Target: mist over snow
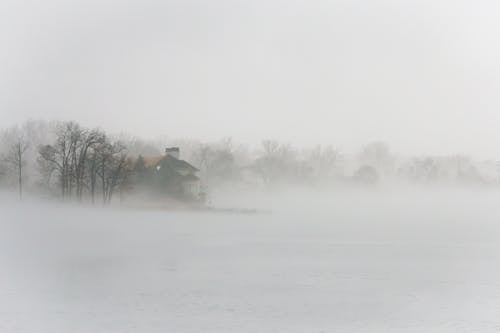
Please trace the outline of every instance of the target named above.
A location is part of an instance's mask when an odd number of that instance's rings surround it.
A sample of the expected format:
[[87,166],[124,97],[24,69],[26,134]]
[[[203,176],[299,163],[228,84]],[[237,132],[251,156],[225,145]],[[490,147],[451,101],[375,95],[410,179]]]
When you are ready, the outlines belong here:
[[[3,270],[0,281],[0,330],[7,332],[177,332],[453,332],[461,331],[497,332],[499,327],[500,296],[499,279],[500,228],[497,193],[486,190],[383,191],[358,189],[324,194],[302,190],[261,194],[259,207],[272,210],[259,215],[248,215],[82,207],[28,201],[21,203],[2,197],[0,231],[0,259]],[[249,197],[233,198],[232,205]]]

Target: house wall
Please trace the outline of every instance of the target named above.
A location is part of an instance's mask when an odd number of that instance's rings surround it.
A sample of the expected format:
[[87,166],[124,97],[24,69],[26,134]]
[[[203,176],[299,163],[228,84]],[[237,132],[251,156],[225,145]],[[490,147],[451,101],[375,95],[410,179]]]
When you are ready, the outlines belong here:
[[198,181],[190,181],[188,182],[184,182],[183,185],[183,189],[184,193],[193,196],[194,198],[198,198],[200,191],[200,182]]

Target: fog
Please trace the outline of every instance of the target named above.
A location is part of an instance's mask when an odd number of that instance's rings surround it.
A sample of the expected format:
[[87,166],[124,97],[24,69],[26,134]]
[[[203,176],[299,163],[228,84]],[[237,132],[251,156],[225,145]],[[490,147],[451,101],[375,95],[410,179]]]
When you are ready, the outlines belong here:
[[268,137],[301,146],[330,141],[345,151],[354,151],[368,141],[385,140],[397,150],[418,154],[462,153],[485,158],[497,158],[500,135],[497,128],[499,101],[497,92],[500,78],[498,33],[500,26],[498,1],[471,1],[433,0],[405,2],[389,0],[361,1],[224,1],[155,1],[103,1],[57,0],[29,1],[3,0],[0,6],[0,111],[3,122],[9,126],[27,119],[76,120],[89,127],[99,126],[114,133],[125,131],[141,136],[193,137],[208,141],[229,135],[244,143],[254,143]]
[[54,333],[209,332],[500,332],[500,291],[500,150],[499,111],[500,65],[500,5],[499,1],[433,0],[406,1],[386,0],[324,0],[302,1],[266,0],[1,0],[0,5],[0,299],[0,332]]
[[[261,214],[250,215],[108,208],[93,208],[43,203],[31,200],[21,203],[3,197],[1,204],[0,258],[3,271],[0,282],[0,328],[8,332],[195,332],[497,332],[499,328],[500,295],[498,266],[500,237],[497,192],[485,190],[357,190],[322,193],[300,190],[253,195],[259,208],[269,210]],[[249,198],[233,195],[231,205],[245,204]]]

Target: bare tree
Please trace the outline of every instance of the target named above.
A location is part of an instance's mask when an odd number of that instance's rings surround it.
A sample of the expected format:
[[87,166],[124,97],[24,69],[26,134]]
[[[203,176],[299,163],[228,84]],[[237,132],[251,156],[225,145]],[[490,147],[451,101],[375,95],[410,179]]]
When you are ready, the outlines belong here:
[[[0,174],[3,185],[14,186],[19,187],[19,173],[21,173],[21,195],[26,192],[27,187],[34,188],[29,185],[44,184],[44,178],[40,178],[39,176],[45,177],[48,170],[44,168],[42,173],[36,172],[41,170],[37,164],[38,152],[37,147],[41,144],[51,142],[54,138],[54,124],[42,121],[27,121],[22,124],[4,129],[0,129]],[[21,164],[21,170],[19,170],[19,154],[20,150],[22,155]]]
[[86,164],[88,161],[88,154],[91,149],[96,147],[99,143],[103,143],[105,140],[105,135],[101,132],[97,130],[82,130],[79,134],[79,139],[75,145],[72,153],[73,157],[73,170],[74,168],[73,176],[76,188],[76,195],[79,201],[80,199],[81,201],[83,192],[85,185],[86,168]]
[[74,145],[76,144],[77,132],[79,131],[79,127],[76,123],[70,122],[58,124],[56,130],[56,139],[54,144],[50,145],[42,145],[39,149],[40,160],[52,166],[52,168],[58,172],[59,176],[59,182],[62,198],[70,197],[72,188],[71,184],[72,166],[72,153],[74,150]]
[[21,134],[17,132],[13,142],[9,146],[8,152],[4,155],[2,159],[7,166],[12,170],[16,172],[17,183],[19,196],[19,199],[22,200],[23,192],[23,185],[24,169],[26,162],[25,154],[29,146],[27,142]]
[[88,185],[92,204],[96,203],[95,202],[95,196],[97,184],[98,161],[99,157],[100,146],[104,144],[104,142],[93,147],[91,152],[88,157],[88,166],[87,175],[89,183]]
[[86,164],[88,161],[88,155],[92,148],[105,140],[102,132],[98,130],[88,130],[83,128],[76,123],[72,122],[66,122],[64,123],[59,123],[56,128],[56,138],[54,144],[39,146],[39,165],[45,170],[52,171],[47,174],[51,175],[53,171],[57,171],[59,176],[59,181],[61,192],[63,199],[71,197],[74,191],[77,199],[81,200],[85,186]]
[[361,165],[370,165],[376,168],[378,172],[383,174],[392,172],[394,161],[394,157],[390,150],[389,146],[385,143],[380,141],[376,141],[368,144],[364,146],[359,155],[359,161]]
[[[83,198],[84,193],[87,189],[93,203],[100,184],[104,204],[111,202],[114,191],[124,183],[128,173],[127,156],[125,146],[118,142],[111,142],[102,131],[85,129],[73,122],[58,123],[54,144],[39,146],[39,168],[44,171],[45,177],[50,178],[55,171],[59,178],[59,184],[62,198],[67,199],[73,196],[80,202]],[[49,178],[47,184],[51,183]]]
[[333,172],[337,170],[339,166],[339,162],[341,156],[339,151],[331,146],[332,145],[324,146],[318,145],[313,149],[305,153],[307,158],[313,170],[315,178],[323,180],[331,178]]
[[115,190],[126,182],[131,171],[131,165],[127,156],[126,148],[122,143],[118,142],[113,143],[106,141],[97,147],[95,158],[96,158],[95,173],[99,176],[102,189],[102,200],[103,204],[109,204],[111,201]]
[[232,140],[229,138],[225,138],[218,142],[210,144],[201,144],[193,155],[195,162],[199,167],[201,169],[202,177],[206,183],[223,183],[224,181],[233,180],[237,174],[237,169],[234,154],[233,155]]
[[298,159],[297,152],[288,144],[280,144],[279,142],[271,140],[266,140],[262,142],[262,148],[263,150],[261,156],[256,159],[252,166],[255,172],[259,174],[265,183],[269,183],[287,181],[303,181],[308,173],[308,168],[304,163]]

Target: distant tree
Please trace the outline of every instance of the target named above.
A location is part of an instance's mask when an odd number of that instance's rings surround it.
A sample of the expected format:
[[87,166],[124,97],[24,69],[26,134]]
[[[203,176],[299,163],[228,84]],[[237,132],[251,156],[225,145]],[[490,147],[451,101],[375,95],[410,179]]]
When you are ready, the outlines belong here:
[[145,156],[156,156],[161,154],[163,148],[159,142],[151,141],[144,140],[138,137],[125,134],[122,133],[115,139],[123,143],[127,148],[128,154],[131,156],[136,156],[140,155]]
[[359,160],[362,165],[369,165],[377,169],[378,172],[387,173],[392,170],[394,159],[391,153],[389,146],[383,142],[377,141],[364,146],[359,155]]
[[41,145],[38,149],[39,155],[37,159],[37,165],[38,173],[40,177],[39,183],[47,192],[51,192],[54,179],[54,174],[56,174],[58,170],[58,165],[48,158],[53,152],[50,145]]
[[94,204],[95,200],[98,183],[98,179],[99,163],[102,158],[102,152],[105,148],[104,147],[108,144],[105,136],[102,141],[93,146],[87,157],[88,161],[87,162],[87,167],[86,176],[88,184],[89,191],[92,204]]
[[111,202],[114,193],[116,189],[124,185],[130,175],[132,167],[127,155],[125,146],[121,142],[110,143],[112,142],[107,142],[99,146],[97,153],[97,174],[100,178],[102,189],[102,200],[103,204],[107,204]]
[[151,188],[157,188],[158,184],[155,180],[155,176],[154,178],[155,171],[153,167],[148,167],[146,164],[143,156],[139,155],[135,162],[131,161],[132,173],[131,178],[132,178],[131,182],[133,183],[136,188],[144,189],[148,187]]
[[377,183],[379,179],[379,176],[377,171],[373,166],[367,165],[363,165],[357,170],[353,176],[353,179],[358,182],[364,184],[368,185],[372,185]]
[[324,146],[319,145],[306,153],[307,160],[311,167],[316,178],[321,180],[331,178],[334,172],[339,168],[339,164],[341,156],[339,151],[331,146],[332,145]]
[[2,184],[7,176],[8,172],[8,168],[5,162],[1,158],[0,160],[0,180]]
[[298,158],[297,152],[288,144],[281,144],[276,141],[270,140],[266,140],[262,142],[262,153],[255,161],[252,166],[253,170],[262,177],[263,182],[267,184],[281,182],[302,182],[308,178],[311,172],[311,167],[306,163]]
[[55,143],[51,145],[43,145],[39,147],[40,160],[46,167],[49,166],[58,172],[59,176],[59,181],[62,198],[71,197],[73,185],[73,177],[75,174],[75,165],[77,157],[75,152],[81,136],[81,129],[79,125],[73,122],[67,122],[63,123],[59,123],[56,128],[56,136]]
[[41,185],[42,181],[39,176],[42,175],[37,172],[37,162],[38,154],[37,147],[41,144],[50,142],[53,138],[53,131],[54,127],[52,123],[41,121],[34,121],[30,120],[21,124],[4,129],[0,129],[0,173],[3,175],[1,181],[1,185],[18,186],[19,180],[19,168],[11,163],[2,160],[1,156],[10,156],[12,160],[14,146],[18,143],[21,137],[21,144],[27,147],[22,156],[23,163],[21,172],[22,178],[22,194],[26,193],[26,187],[35,188],[31,185]]
[[432,182],[437,181],[440,175],[438,164],[435,158],[429,157],[424,157],[422,158],[413,158],[409,163],[407,167],[407,173],[412,180],[422,182]]
[[263,152],[262,152],[261,156],[256,159],[253,165],[254,171],[262,177],[263,182],[268,184],[276,181],[284,176],[286,163],[285,159],[289,158],[290,153],[289,151],[290,147],[285,145],[281,146],[277,141],[269,140],[264,140],[261,144]]
[[193,155],[194,159],[194,163],[198,165],[200,169],[205,182],[213,184],[215,183],[219,184],[227,181],[234,180],[237,175],[237,168],[233,152],[232,141],[230,138],[225,138],[219,142],[211,144],[201,144]]
[[[54,144],[39,146],[39,169],[45,171],[46,178],[57,172],[62,198],[71,198],[74,193],[76,200],[82,200],[84,191],[90,191],[91,202],[95,202],[96,189],[100,183],[103,203],[109,203],[117,187],[121,186],[128,171],[127,156],[125,146],[119,142],[113,142],[101,131],[96,129],[92,130],[84,128],[73,122],[64,122],[57,125]],[[50,184],[50,180],[45,183]]]
[[2,158],[8,169],[15,171],[17,179],[17,184],[20,201],[23,195],[23,186],[24,168],[26,164],[26,152],[29,146],[25,138],[18,131],[14,131],[12,139],[12,142],[9,143],[9,147],[7,152]]
[[83,191],[85,187],[86,167],[87,167],[88,157],[89,153],[99,144],[105,142],[105,134],[97,130],[93,130],[79,129],[77,135],[75,144],[72,147],[72,167],[73,171],[72,175],[76,188],[76,195],[78,200],[82,200]]
[[461,182],[471,183],[478,182],[483,182],[482,177],[481,177],[477,168],[471,158],[461,155],[455,155],[450,157],[451,161],[455,165],[456,173],[456,179]]

